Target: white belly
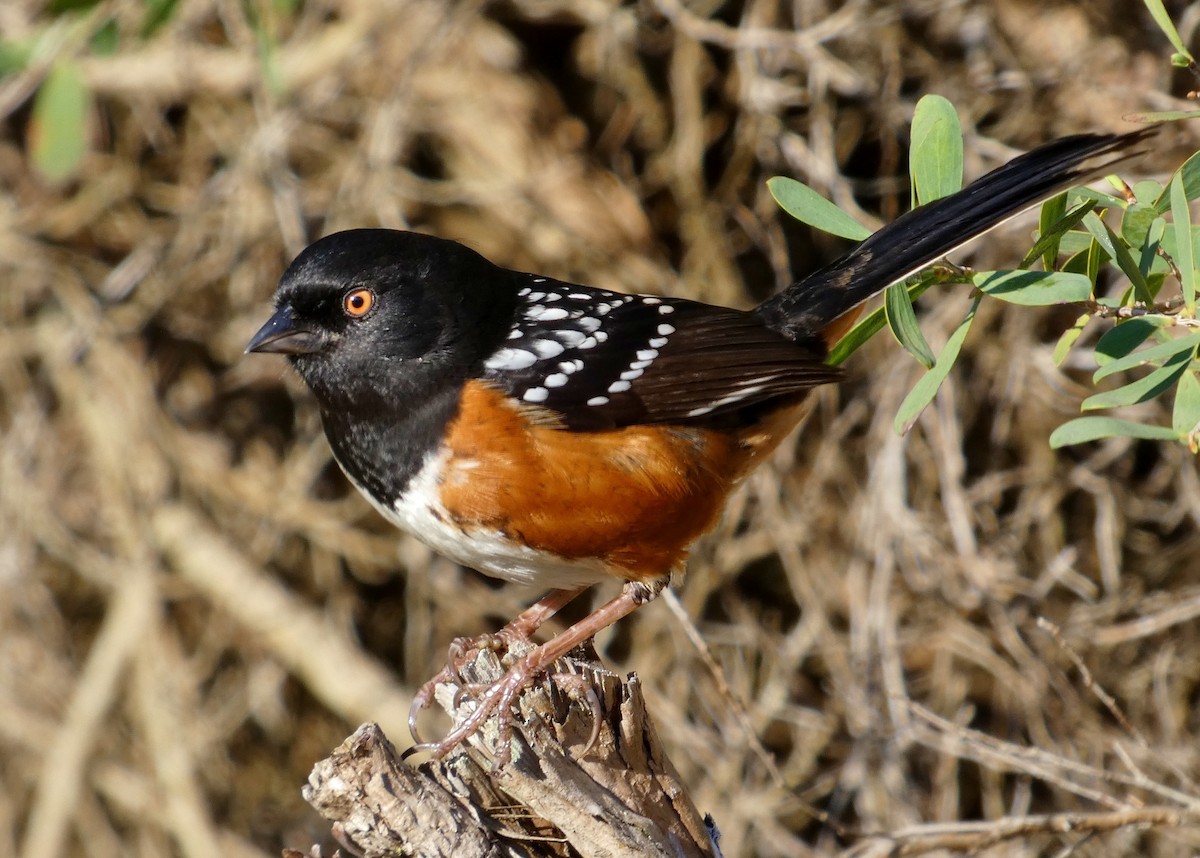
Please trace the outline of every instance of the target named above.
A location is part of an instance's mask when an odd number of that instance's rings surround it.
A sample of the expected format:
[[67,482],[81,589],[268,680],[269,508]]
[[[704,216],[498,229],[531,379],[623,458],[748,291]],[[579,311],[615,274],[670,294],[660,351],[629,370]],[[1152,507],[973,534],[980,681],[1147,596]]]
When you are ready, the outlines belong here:
[[490,576],[521,584],[547,589],[560,589],[591,585],[611,576],[597,560],[572,560],[517,544],[498,532],[480,528],[467,531],[454,523],[440,501],[438,490],[441,460],[437,455],[430,455],[394,506],[379,503],[346,472],[349,479],[389,522],[415,537],[443,556]]

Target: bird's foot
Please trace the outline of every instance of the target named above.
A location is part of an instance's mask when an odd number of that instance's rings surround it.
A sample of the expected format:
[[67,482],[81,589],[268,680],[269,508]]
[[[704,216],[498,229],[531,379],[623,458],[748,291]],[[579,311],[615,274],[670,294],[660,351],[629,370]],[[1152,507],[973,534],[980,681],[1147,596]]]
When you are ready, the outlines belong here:
[[430,744],[420,738],[417,725],[420,714],[434,702],[437,687],[443,683],[457,686],[460,694],[473,691],[476,687],[465,681],[461,674],[461,668],[480,652],[487,651],[498,653],[506,652],[515,641],[528,642],[526,638],[506,628],[497,633],[488,633],[473,637],[460,637],[455,639],[448,649],[446,666],[418,689],[411,704],[408,721],[410,732],[419,749]]

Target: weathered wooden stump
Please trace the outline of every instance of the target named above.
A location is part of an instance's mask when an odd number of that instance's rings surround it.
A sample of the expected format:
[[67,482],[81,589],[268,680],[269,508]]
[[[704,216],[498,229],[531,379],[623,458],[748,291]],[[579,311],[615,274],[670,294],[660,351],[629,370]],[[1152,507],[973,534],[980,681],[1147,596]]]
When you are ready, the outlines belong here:
[[[333,833],[348,853],[369,858],[393,855],[522,858],[541,856],[718,856],[715,828],[696,809],[661,746],[648,714],[637,678],[631,674],[625,681],[603,668],[590,646],[557,663],[559,675],[548,676],[521,694],[513,724],[510,763],[493,767],[498,736],[495,719],[444,759],[413,765],[403,760],[376,724],[365,724],[313,770],[303,797],[333,824]],[[467,682],[491,683],[505,670],[494,652],[482,652],[461,671]],[[449,684],[438,687],[438,701],[457,722],[471,713],[474,703]],[[599,717],[596,741],[584,752]]]

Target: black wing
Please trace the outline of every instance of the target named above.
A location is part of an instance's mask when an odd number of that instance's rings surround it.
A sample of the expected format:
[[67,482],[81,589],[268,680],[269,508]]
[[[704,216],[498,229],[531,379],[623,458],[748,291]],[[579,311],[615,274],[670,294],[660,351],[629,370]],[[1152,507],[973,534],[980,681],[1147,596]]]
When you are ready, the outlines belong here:
[[824,356],[769,329],[752,313],[678,299],[622,294],[531,276],[520,290],[515,322],[506,343],[484,363],[484,378],[516,399],[554,412],[568,430],[594,430],[646,423],[700,425],[771,400],[792,397],[812,387],[839,379],[840,371],[823,363]]

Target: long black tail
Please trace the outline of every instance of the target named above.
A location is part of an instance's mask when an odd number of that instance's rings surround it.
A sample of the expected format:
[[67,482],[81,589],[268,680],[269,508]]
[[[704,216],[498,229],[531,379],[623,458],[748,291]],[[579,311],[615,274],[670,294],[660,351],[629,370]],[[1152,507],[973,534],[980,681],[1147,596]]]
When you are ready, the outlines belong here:
[[928,267],[958,247],[1030,207],[1065,189],[1105,174],[1117,163],[1147,151],[1146,141],[1158,130],[1154,126],[1123,135],[1076,135],[1055,140],[1018,157],[982,177],[956,193],[910,211],[878,231],[837,260],[797,282],[759,306],[756,311],[769,326],[798,341],[814,341],[833,321],[892,284]]

